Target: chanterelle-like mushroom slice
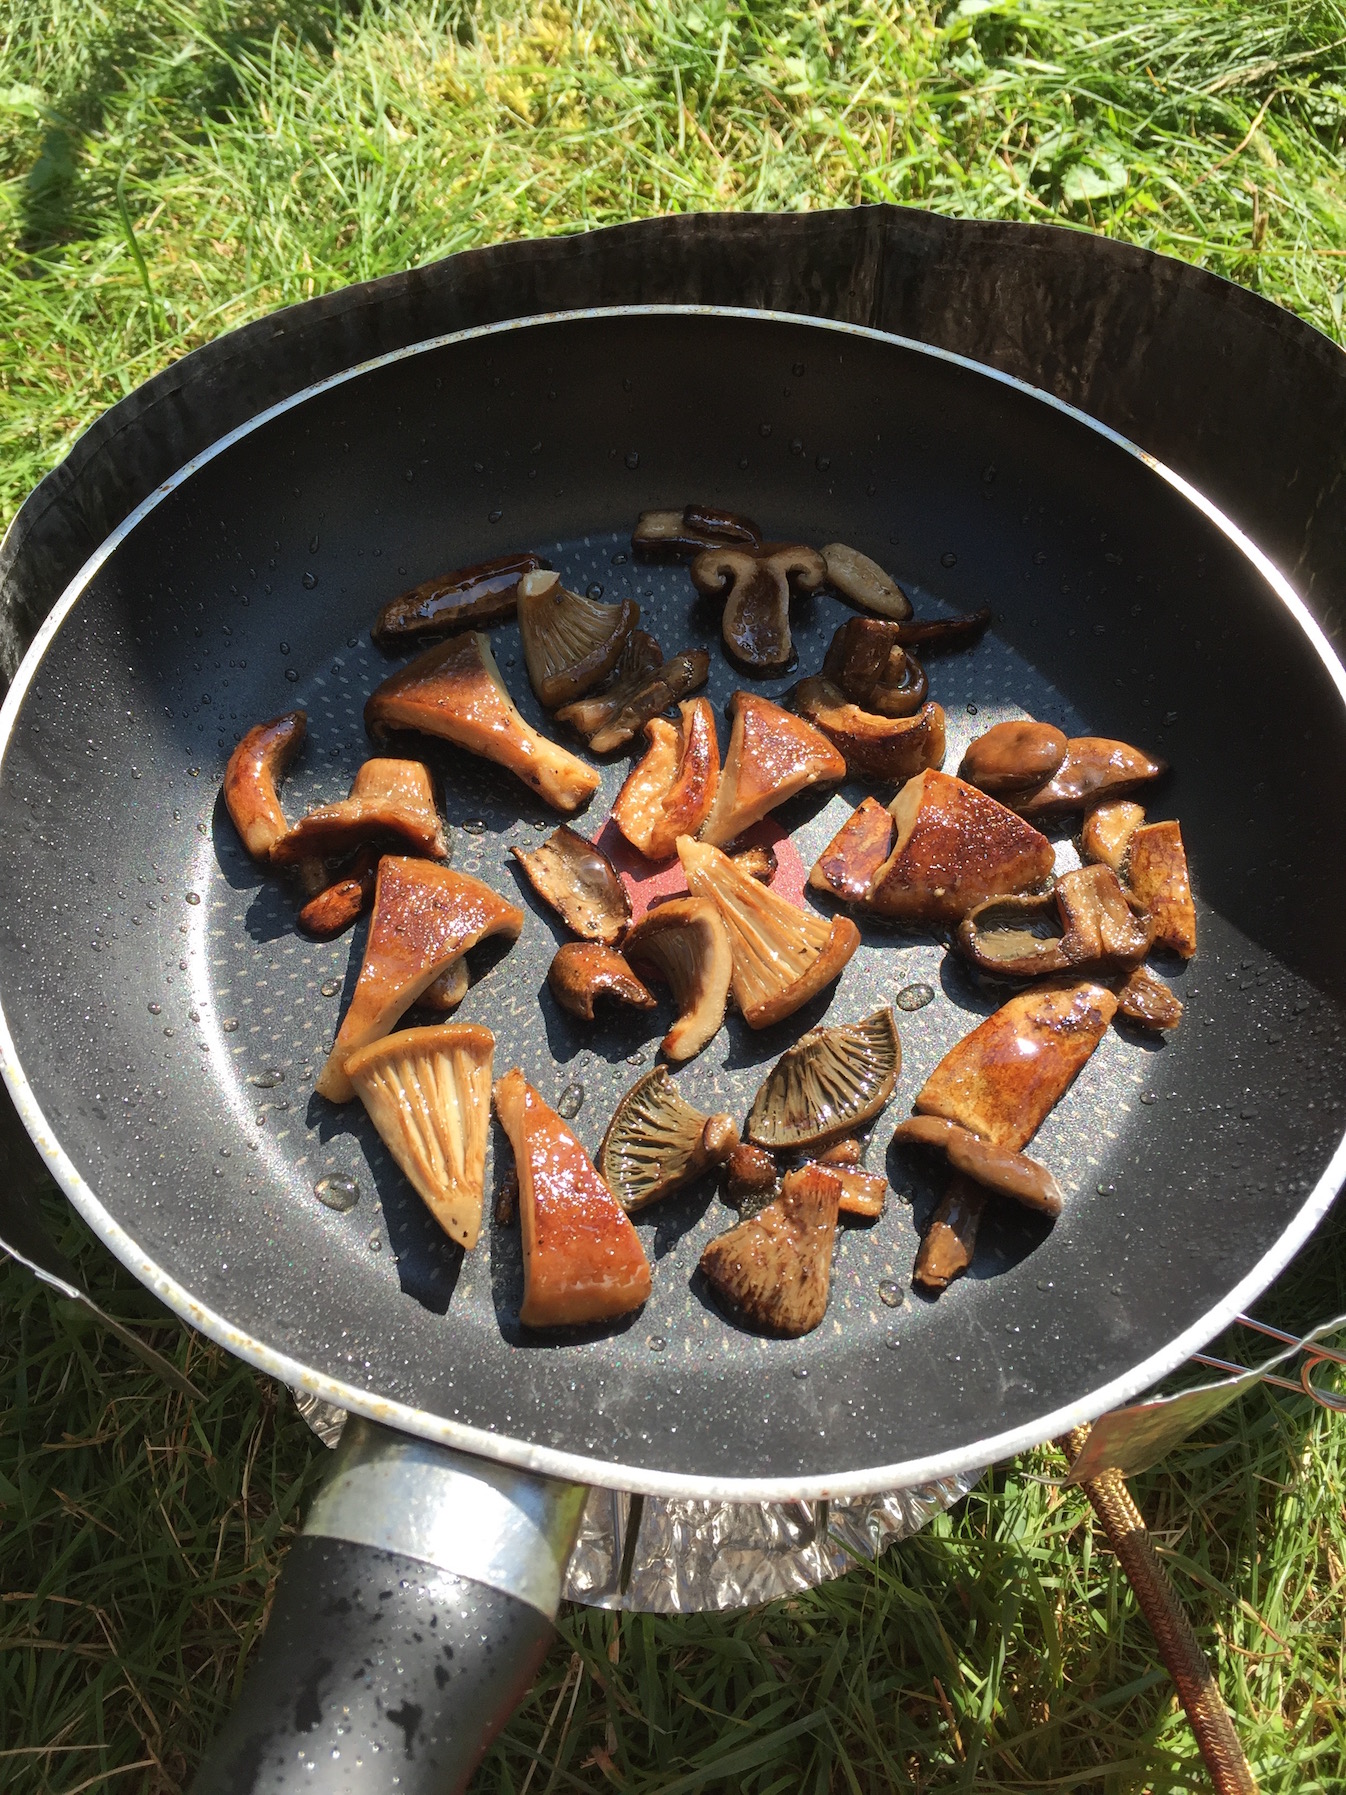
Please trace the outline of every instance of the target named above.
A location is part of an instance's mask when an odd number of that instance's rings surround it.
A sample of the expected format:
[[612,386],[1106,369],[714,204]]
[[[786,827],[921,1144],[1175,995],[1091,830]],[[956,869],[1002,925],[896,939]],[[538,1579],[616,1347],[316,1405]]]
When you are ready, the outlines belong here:
[[693,560],[690,571],[695,588],[704,596],[726,598],[721,626],[723,642],[731,656],[745,666],[767,672],[776,671],[788,664],[793,651],[789,621],[790,591],[812,592],[822,584],[827,572],[823,558],[814,550],[798,544],[765,551],[718,549],[704,551]]
[[947,1117],[991,1143],[1017,1151],[1025,1146],[1097,1047],[1117,1009],[1117,998],[1109,989],[1088,979],[1062,979],[1034,986],[1010,999],[957,1044],[942,1058],[914,1100],[920,1113]]
[[912,604],[897,583],[878,563],[846,544],[833,542],[822,549],[829,584],[838,592],[866,609],[883,617],[904,621],[912,616]]
[[437,810],[433,780],[428,769],[419,761],[390,758],[371,758],[358,769],[347,799],[317,808],[302,818],[274,847],[271,859],[278,864],[342,856],[373,840],[394,836],[407,850],[443,860],[448,856],[448,846]]
[[624,933],[631,919],[631,901],[624,885],[608,857],[597,846],[563,824],[537,848],[526,851],[514,846],[511,851],[539,896],[559,914],[572,931],[585,939],[614,945]]
[[532,687],[542,703],[549,708],[574,701],[612,672],[639,617],[639,606],[628,597],[615,604],[606,604],[566,589],[554,571],[537,570],[524,574],[517,584],[516,605],[521,641]]
[[732,990],[745,1021],[753,1028],[767,1027],[793,1013],[838,976],[860,943],[859,931],[847,917],[826,919],[796,906],[763,885],[716,847],[683,837],[676,843],[689,889],[696,896],[711,899],[718,907],[729,934],[733,963]]
[[374,904],[362,965],[352,998],[316,1087],[318,1094],[336,1103],[349,1101],[355,1090],[344,1068],[348,1054],[386,1035],[429,985],[481,940],[496,934],[515,940],[523,924],[523,912],[478,880],[424,860],[386,855],[380,862]]
[[1066,759],[1069,743],[1065,733],[1054,726],[1027,718],[999,722],[969,743],[958,771],[961,779],[1009,803],[1035,792],[1056,774]]
[[277,843],[287,834],[289,828],[278,798],[277,786],[305,740],[307,725],[306,712],[297,709],[251,728],[236,746],[228,762],[222,788],[225,804],[248,853],[256,860],[267,864]]
[[1081,856],[1087,862],[1101,863],[1110,867],[1122,879],[1126,879],[1132,838],[1145,819],[1145,807],[1128,800],[1123,799],[1098,804],[1086,814],[1080,837]]
[[716,1296],[730,1304],[749,1324],[776,1335],[798,1337],[817,1327],[826,1313],[841,1185],[833,1171],[815,1164],[803,1170],[790,1191],[709,1244],[701,1255],[700,1268]]
[[846,901],[861,903],[867,899],[878,872],[888,859],[895,831],[892,814],[874,798],[866,798],[847,820],[820,856],[809,875],[809,886]]
[[739,514],[710,506],[691,503],[680,509],[642,511],[632,538],[632,546],[638,557],[645,560],[677,560],[693,555],[704,549],[735,544],[754,546],[762,542],[761,531],[755,523]]
[[493,624],[515,615],[515,593],[521,576],[542,566],[539,557],[531,551],[498,557],[427,580],[390,601],[381,610],[370,632],[374,640],[386,649]]
[[725,1162],[739,1143],[738,1129],[728,1115],[707,1116],[684,1101],[664,1067],[658,1066],[638,1080],[620,1099],[602,1141],[596,1161],[598,1171],[624,1209],[632,1212],[688,1183],[712,1167]]
[[858,1022],[810,1031],[782,1056],[758,1091],[747,1119],[744,1135],[754,1145],[773,1150],[816,1148],[861,1127],[881,1111],[891,1096],[901,1069],[901,1047],[892,1012],[886,1007]]
[[519,1184],[519,1204],[524,1266],[524,1297],[519,1319],[527,1327],[546,1328],[599,1322],[623,1315],[647,1301],[651,1287],[649,1266],[635,1229],[568,1126],[531,1088],[517,1068],[505,1073],[493,1089],[496,1111],[513,1149]]
[[1176,1028],[1182,1019],[1183,1005],[1169,986],[1146,966],[1142,964],[1133,969],[1119,988],[1117,1015],[1147,1027],[1168,1030]]
[[846,777],[846,760],[818,729],[777,705],[749,691],[739,690],[731,696],[732,724],[730,742],[712,808],[700,832],[701,839],[715,846],[726,845],[775,807],[814,784],[838,781]]
[[1154,920],[1156,943],[1187,959],[1195,953],[1197,942],[1197,918],[1190,888],[1188,867],[1179,824],[1174,820],[1139,827],[1130,840],[1129,877],[1132,893]]
[[1054,1217],[1060,1214],[1063,1203],[1062,1191],[1049,1170],[1023,1154],[984,1140],[964,1127],[941,1116],[917,1115],[898,1125],[892,1137],[897,1143],[935,1147],[945,1152],[951,1165],[984,1187],[998,1192],[1031,1209]]
[[1154,926],[1132,905],[1112,868],[1098,863],[1062,875],[1049,895],[996,898],[976,907],[960,924],[957,942],[966,956],[985,970],[1017,976],[1032,976],[1075,969],[1127,967],[1141,960],[1153,942]]
[[428,649],[380,685],[365,704],[365,725],[375,737],[394,729],[414,730],[444,739],[509,769],[559,811],[570,812],[579,809],[597,790],[601,779],[594,769],[532,728],[515,707],[500,675],[486,635],[474,631]]
[[697,833],[710,811],[719,781],[720,758],[713,711],[708,701],[702,698],[681,703],[678,723],[653,717],[645,726],[649,748],[627,778],[612,808],[612,820],[629,843],[648,858],[659,861],[673,855],[678,835]]
[[1127,796],[1159,779],[1167,770],[1166,764],[1123,742],[1097,737],[1070,738],[1065,759],[1054,775],[1029,796],[1013,799],[1013,807],[1025,818],[1052,818],[1090,807],[1102,801]]
[[454,1024],[404,1030],[350,1054],[347,1071],[379,1134],[445,1233],[468,1251],[476,1247],[483,1208],[485,1160],[489,1129],[493,1036],[485,1027]]
[[638,965],[652,965],[670,985],[681,1014],[660,1045],[670,1059],[682,1062],[702,1050],[723,1023],[733,970],[730,937],[716,905],[707,898],[675,898],[652,909],[631,931],[624,944],[624,956]]
[[558,1003],[571,1014],[585,1021],[593,1021],[595,1000],[601,996],[610,997],[639,1009],[656,1008],[656,1000],[636,976],[622,954],[601,942],[582,941],[562,944],[554,955],[547,977],[548,986]]
[[901,644],[902,624],[868,617],[852,617],[835,632],[823,662],[822,677],[839,687],[843,698],[874,714],[893,717],[910,716],[917,712],[925,701],[928,683],[922,666]]
[[847,771],[853,777],[875,778],[899,784],[929,768],[941,767],[946,753],[945,714],[939,703],[928,703],[916,716],[892,717],[868,712],[845,699],[840,689],[821,676],[803,680],[795,689],[792,700],[795,709],[823,734],[843,756]]

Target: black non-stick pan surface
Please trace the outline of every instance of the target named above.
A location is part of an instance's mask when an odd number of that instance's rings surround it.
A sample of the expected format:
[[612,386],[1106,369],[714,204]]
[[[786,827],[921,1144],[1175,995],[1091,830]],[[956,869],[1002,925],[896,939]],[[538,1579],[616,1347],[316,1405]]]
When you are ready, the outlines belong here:
[[[190,1321],[265,1369],[396,1426],[562,1475],[637,1489],[759,1498],[866,1491],[989,1460],[1112,1405],[1169,1370],[1262,1288],[1319,1219],[1342,1177],[1346,680],[1285,582],[1213,510],[1116,437],[1030,390],[934,350],[849,328],[760,315],[658,309],[540,319],[419,346],[316,388],[235,433],[166,484],[99,552],[51,615],[6,702],[0,800],[6,896],[0,922],[4,1076],[69,1196],[118,1255]],[[638,1218],[655,1281],[646,1309],[613,1328],[557,1340],[521,1332],[518,1231],[490,1224],[468,1257],[439,1235],[355,1104],[338,1110],[310,1094],[360,964],[364,929],[319,946],[295,933],[296,893],[248,861],[217,796],[228,751],[252,722],[303,705],[311,736],[285,791],[289,815],[343,794],[364,756],[363,699],[395,664],[369,643],[370,620],[395,592],[450,567],[516,548],[540,549],[573,587],[635,597],[666,651],[706,642],[717,711],[744,680],[719,653],[715,610],[695,600],[685,569],[640,566],[628,551],[637,512],[691,498],[751,512],[771,536],[852,543],[889,566],[927,617],[992,606],[994,629],[972,652],[929,660],[932,693],[948,710],[950,770],[970,736],[1012,713],[1135,741],[1174,765],[1149,814],[1181,818],[1198,897],[1202,945],[1193,963],[1165,969],[1188,1009],[1172,1040],[1112,1032],[1035,1141],[1068,1197],[1052,1229],[1003,1208],[984,1229],[971,1273],[934,1303],[906,1288],[921,1227],[939,1193],[928,1170],[887,1143],[935,1060],[1006,994],[977,984],[933,937],[864,923],[864,943],[835,988],[777,1029],[753,1034],[736,1017],[676,1079],[690,1101],[743,1115],[767,1068],[805,1026],[860,1017],[923,982],[934,1001],[898,1015],[906,1064],[868,1153],[900,1193],[879,1222],[842,1228],[826,1322],[798,1342],[755,1338],[722,1317],[695,1275],[701,1248],[735,1219],[707,1184]],[[558,819],[504,772],[439,744],[416,745],[441,776],[455,864],[525,904],[525,931],[508,955],[485,961],[459,1016],[495,1030],[497,1072],[517,1063],[595,1149],[619,1093],[651,1062],[669,1010],[648,1025],[615,1012],[590,1028],[557,1011],[543,983],[561,928],[522,885],[508,848],[535,845]],[[777,813],[806,869],[865,786],[800,798]],[[795,607],[799,673],[815,671],[845,606],[824,596]],[[512,624],[494,632],[506,682],[526,715],[540,723]],[[630,762],[615,758],[579,827],[596,836]],[[356,1180],[360,1200],[340,1213],[314,1194],[323,1179]],[[797,673],[757,686],[776,697]]]

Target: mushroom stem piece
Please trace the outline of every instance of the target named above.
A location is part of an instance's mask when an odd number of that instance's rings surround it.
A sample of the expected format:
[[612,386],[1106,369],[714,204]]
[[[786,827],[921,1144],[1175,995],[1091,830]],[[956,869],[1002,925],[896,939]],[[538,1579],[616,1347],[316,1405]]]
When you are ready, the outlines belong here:
[[839,687],[844,698],[870,712],[892,717],[909,716],[920,710],[929,686],[923,668],[903,647],[901,624],[872,618],[852,617],[835,632],[824,659],[822,677]]
[[612,819],[630,844],[652,861],[672,856],[679,834],[695,834],[709,815],[719,781],[720,758],[713,711],[708,701],[701,698],[682,703],[678,724],[654,717],[644,726],[650,746],[626,780],[612,808]]
[[933,1292],[940,1292],[972,1263],[980,1221],[987,1202],[987,1192],[964,1175],[953,1179],[922,1240],[913,1269],[913,1282]]
[[628,960],[653,966],[667,980],[681,1014],[661,1042],[661,1050],[674,1062],[691,1058],[709,1042],[723,1022],[733,970],[730,937],[716,904],[702,897],[675,898],[652,909],[631,931],[623,946]]
[[597,942],[582,941],[564,944],[557,949],[547,975],[548,986],[558,1003],[571,1014],[586,1021],[594,1020],[594,1003],[599,996],[607,996],[641,1009],[653,1009],[657,1001],[636,976],[623,956],[613,948]]
[[903,622],[912,616],[912,604],[897,583],[878,563],[846,544],[833,542],[822,549],[829,584],[846,598],[883,617]]
[[370,633],[379,646],[392,648],[495,623],[515,615],[515,592],[521,576],[542,566],[537,554],[526,552],[498,557],[427,580],[390,601],[381,610]]
[[268,863],[277,844],[289,830],[276,787],[306,739],[307,719],[303,709],[283,714],[248,731],[235,748],[228,762],[222,788],[225,804],[248,853],[259,862]]
[[639,607],[629,597],[612,606],[565,589],[555,572],[538,570],[526,574],[518,581],[516,602],[520,636],[530,680],[540,701],[549,708],[573,701],[612,672],[639,617]]
[[846,776],[846,762],[836,748],[813,725],[748,690],[735,691],[730,702],[733,718],[729,746],[712,808],[700,831],[701,839],[716,846],[725,846],[771,810],[814,784],[839,781]]
[[738,1129],[727,1115],[706,1116],[684,1101],[663,1066],[646,1074],[622,1096],[606,1131],[596,1161],[599,1172],[625,1210],[634,1211],[668,1194],[728,1159],[739,1144]]
[[983,1140],[969,1130],[943,1117],[919,1114],[898,1125],[892,1137],[895,1142],[944,1149],[951,1165],[984,1187],[998,1192],[1033,1210],[1056,1218],[1063,1207],[1063,1195],[1053,1175],[1043,1166],[1023,1154]]
[[513,846],[511,851],[539,897],[560,915],[569,928],[583,939],[615,945],[631,922],[630,896],[610,860],[597,846],[564,824],[536,849],[525,851]]
[[822,733],[844,757],[847,772],[853,777],[875,778],[900,784],[922,771],[942,766],[946,748],[945,713],[938,703],[929,703],[915,716],[894,717],[870,713],[845,699],[839,688],[824,678],[809,678],[798,684],[791,699],[797,711]]
[[1195,953],[1197,942],[1197,919],[1190,887],[1188,865],[1178,822],[1174,820],[1138,827],[1131,839],[1129,866],[1130,887],[1137,900],[1154,919],[1156,943],[1187,959]]
[[755,546],[762,542],[761,530],[751,520],[736,513],[694,503],[680,509],[642,511],[632,538],[632,548],[642,560],[679,560],[710,548],[733,544]]
[[297,920],[299,928],[314,939],[325,940],[336,938],[372,905],[376,882],[378,855],[373,849],[363,849],[343,876],[311,898],[300,911]]
[[448,846],[437,809],[433,781],[428,769],[420,761],[390,758],[370,758],[359,767],[347,799],[309,811],[273,848],[272,859],[277,865],[348,854],[365,843],[385,837],[395,837],[402,849],[442,860],[448,857]]
[[782,1185],[782,1194],[790,1194],[798,1187],[798,1183],[816,1166],[824,1166],[837,1180],[840,1185],[839,1212],[873,1220],[883,1214],[888,1186],[883,1177],[865,1172],[853,1165],[828,1163],[823,1155],[815,1161],[808,1161],[786,1173]]
[[1054,776],[1065,760],[1069,744],[1063,730],[1028,718],[998,723],[970,742],[958,771],[960,779],[1008,802],[1036,791]]
[[808,1032],[780,1058],[759,1090],[747,1118],[745,1134],[754,1145],[774,1150],[816,1149],[858,1129],[880,1112],[891,1096],[901,1069],[901,1045],[891,1011],[885,1007],[863,1020]]
[[598,693],[588,695],[558,712],[556,720],[568,724],[587,739],[607,723],[629,699],[647,684],[650,676],[663,665],[663,655],[659,643],[647,632],[635,628],[628,639],[607,686]]
[[1014,799],[1014,808],[1027,818],[1054,818],[1085,809],[1097,803],[1126,796],[1158,780],[1167,770],[1166,764],[1125,743],[1106,738],[1084,737],[1069,739],[1066,757],[1054,775],[1030,795]]
[[700,1267],[714,1293],[734,1307],[748,1323],[772,1334],[795,1338],[815,1329],[825,1316],[829,1296],[831,1263],[841,1191],[840,1179],[828,1168],[816,1164],[802,1169],[790,1191],[709,1244],[701,1256]]
[[817,590],[827,575],[826,563],[816,551],[799,544],[757,552],[744,549],[714,549],[701,552],[690,565],[692,582],[703,596],[726,598],[721,627],[725,647],[733,658],[748,667],[768,673],[788,664],[793,651],[789,622],[790,589],[802,592]]

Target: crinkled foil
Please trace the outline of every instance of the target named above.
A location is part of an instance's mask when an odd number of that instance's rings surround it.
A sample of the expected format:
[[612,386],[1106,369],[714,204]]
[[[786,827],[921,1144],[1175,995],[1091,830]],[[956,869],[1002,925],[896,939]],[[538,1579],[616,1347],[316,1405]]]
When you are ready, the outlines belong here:
[[[590,1493],[564,1584],[564,1599],[591,1606],[645,1612],[678,1613],[745,1608],[812,1588],[914,1534],[967,1493],[984,1473],[974,1471],[926,1485],[846,1501],[751,1504],[643,1497],[595,1487]],[[326,1446],[336,1447],[346,1420],[345,1411],[302,1391],[294,1392],[298,1411]]]

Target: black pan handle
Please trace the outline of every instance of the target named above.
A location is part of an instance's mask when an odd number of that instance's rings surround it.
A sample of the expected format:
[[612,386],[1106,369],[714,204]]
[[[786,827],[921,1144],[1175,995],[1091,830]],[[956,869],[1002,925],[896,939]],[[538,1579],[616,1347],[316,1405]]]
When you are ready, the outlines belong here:
[[191,1795],[444,1795],[462,1792],[485,1751],[525,1692],[551,1641],[563,1576],[588,1492],[581,1486],[556,1482],[455,1452],[352,1417],[329,1475],[286,1562],[268,1624],[238,1702],[195,1779]]

